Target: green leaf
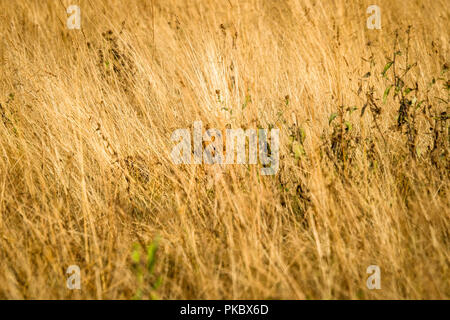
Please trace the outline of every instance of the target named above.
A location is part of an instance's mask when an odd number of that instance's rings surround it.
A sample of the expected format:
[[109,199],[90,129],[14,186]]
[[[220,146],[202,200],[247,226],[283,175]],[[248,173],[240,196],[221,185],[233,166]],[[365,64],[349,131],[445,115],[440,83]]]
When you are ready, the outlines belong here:
[[303,143],[306,137],[306,134],[303,128],[301,127],[299,127],[298,132],[299,130],[300,142],[300,143],[304,144]]
[[352,114],[354,111],[358,110],[358,107],[354,106],[350,107],[346,110],[350,113],[348,114]]
[[337,117],[337,113],[332,113],[329,118],[329,126],[333,120]]
[[295,158],[295,159],[299,159],[303,156],[307,154],[306,153],[303,147],[299,142],[295,141],[294,142],[292,146],[292,150],[294,154]]
[[384,68],[382,74],[383,77],[385,77],[386,73],[392,65],[393,63],[393,61],[391,61],[387,63]]
[[383,103],[385,104],[387,100],[387,98],[392,87],[392,85],[388,86],[384,92],[383,99]]
[[422,104],[424,101],[425,100],[422,100],[416,104],[416,109],[419,109]]
[[293,135],[290,135],[288,139],[289,139],[290,144],[292,144],[293,143],[295,139]]
[[156,253],[158,249],[159,243],[159,237],[157,237],[147,248],[147,268],[149,273],[152,273],[153,271],[156,260]]
[[349,131],[352,129],[352,124],[348,121],[345,122],[346,130]]
[[242,105],[242,109],[245,109],[246,108],[248,104],[252,102],[251,97],[251,96],[247,94],[245,98],[245,100],[243,104]]
[[153,290],[157,290],[160,286],[162,284],[163,280],[162,276],[159,276],[153,285]]
[[133,246],[133,250],[131,256],[133,262],[137,264],[138,263],[140,262],[140,245],[138,244],[134,244]]
[[137,289],[137,290],[135,294],[132,298],[132,300],[142,300],[143,294],[142,290],[141,289]]

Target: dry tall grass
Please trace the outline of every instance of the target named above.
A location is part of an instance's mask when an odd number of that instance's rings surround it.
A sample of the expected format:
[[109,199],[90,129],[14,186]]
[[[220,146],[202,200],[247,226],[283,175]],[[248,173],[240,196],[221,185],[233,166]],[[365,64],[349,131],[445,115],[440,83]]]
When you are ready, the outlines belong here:
[[[450,298],[448,71],[449,8],[446,0],[419,1],[213,0],[116,1],[0,0],[0,298],[31,298],[130,299],[140,290],[144,298],[157,297],[165,299],[208,298],[319,299]],[[174,129],[191,127],[195,119],[218,129],[277,126],[281,131],[280,171],[274,176],[260,176],[258,166],[172,165],[169,155],[174,143],[169,140]],[[405,77],[405,86],[415,89],[408,96],[412,101],[403,120],[399,121],[401,102],[392,89],[384,105],[381,97],[393,78],[392,67],[383,78],[380,74],[397,49],[403,53],[395,56],[398,75],[406,65],[416,63]],[[160,240],[153,274],[144,271],[142,284],[131,256],[134,244],[149,245],[158,235]],[[81,290],[67,290],[65,269],[74,263],[82,268]],[[67,30],[66,6],[80,4],[82,17],[82,30]],[[368,30],[366,8],[374,2],[382,9],[382,30]],[[368,290],[366,284],[368,265],[381,267],[381,290]],[[163,280],[158,289],[151,289],[158,276]],[[412,24],[408,54],[407,26]]]

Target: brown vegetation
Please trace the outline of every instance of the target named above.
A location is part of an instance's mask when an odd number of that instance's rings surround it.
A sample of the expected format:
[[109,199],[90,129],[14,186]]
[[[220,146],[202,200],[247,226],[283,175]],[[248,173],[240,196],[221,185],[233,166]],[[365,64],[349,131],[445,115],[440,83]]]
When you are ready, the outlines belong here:
[[[449,10],[447,1],[376,1],[382,10],[382,30],[366,29],[368,1],[263,0],[227,1],[182,0],[76,1],[0,1],[0,298],[101,299],[159,298],[238,299],[321,299],[450,298],[449,131]],[[196,119],[215,128],[280,128],[280,169],[275,176],[260,176],[258,165],[229,165],[224,167],[203,165],[173,165],[169,158],[173,130],[190,127]],[[80,265],[82,290],[67,290],[65,269],[72,264]],[[82,30],[67,30],[67,5],[81,5]],[[380,265],[382,290],[368,290],[366,269],[370,265]],[[143,252],[150,245],[150,260]]]

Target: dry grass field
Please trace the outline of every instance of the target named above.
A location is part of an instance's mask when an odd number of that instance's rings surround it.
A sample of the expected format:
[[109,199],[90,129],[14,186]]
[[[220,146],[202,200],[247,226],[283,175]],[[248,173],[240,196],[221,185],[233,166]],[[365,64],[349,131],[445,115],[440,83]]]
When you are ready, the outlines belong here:
[[[320,1],[316,0],[91,0],[0,0],[0,299],[450,299],[450,223],[449,52],[450,8],[447,0]],[[173,131],[180,128],[190,128],[197,119],[210,128],[280,128],[280,167],[275,175],[261,176],[260,165],[175,165],[170,158]],[[366,8],[374,3],[381,8],[382,30],[368,30]],[[66,8],[73,3],[81,7],[81,29],[68,30]],[[77,264],[81,271],[81,290],[68,290],[66,269]],[[368,290],[366,283],[369,265],[380,266],[381,289]]]

